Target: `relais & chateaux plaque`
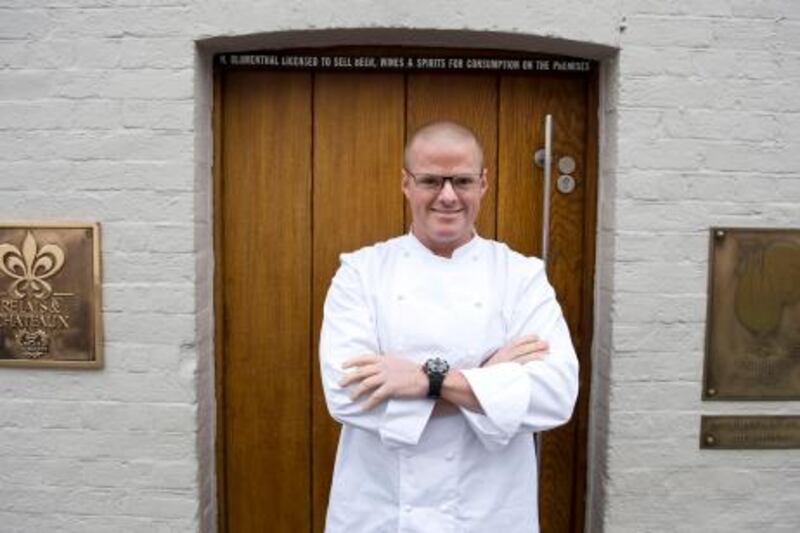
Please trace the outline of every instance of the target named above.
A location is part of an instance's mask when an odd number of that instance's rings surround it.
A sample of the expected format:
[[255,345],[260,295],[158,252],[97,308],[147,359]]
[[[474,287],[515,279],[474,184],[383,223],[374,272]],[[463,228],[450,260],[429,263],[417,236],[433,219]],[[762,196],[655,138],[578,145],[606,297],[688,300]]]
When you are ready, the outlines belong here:
[[781,400],[800,399],[800,230],[720,228],[712,228],[710,238],[709,292],[703,398],[707,400]]
[[0,223],[0,366],[23,366],[99,368],[103,365],[100,283],[99,225],[94,223]]

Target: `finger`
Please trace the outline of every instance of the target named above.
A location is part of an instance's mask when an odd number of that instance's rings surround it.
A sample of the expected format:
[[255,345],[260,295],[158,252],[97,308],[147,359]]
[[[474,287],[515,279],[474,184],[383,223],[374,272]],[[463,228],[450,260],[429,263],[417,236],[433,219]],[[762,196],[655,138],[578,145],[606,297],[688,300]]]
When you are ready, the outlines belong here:
[[534,342],[540,339],[537,335],[528,335],[520,337],[519,337],[513,340],[511,344],[514,346],[521,344],[533,342]]
[[377,363],[380,356],[373,354],[363,354],[346,360],[342,365],[343,370],[344,369],[356,366],[361,366],[363,365]]
[[513,362],[523,365],[532,362],[536,361],[543,360],[547,354],[544,353],[540,354],[529,355],[523,356],[516,359]]
[[377,406],[382,402],[388,397],[388,390],[384,384],[373,392],[366,402],[363,404],[362,409],[363,411],[367,411],[372,409]]
[[541,351],[547,351],[549,348],[549,344],[545,341],[535,341],[523,344],[516,347],[512,350],[512,354],[514,358],[524,355]]
[[531,360],[542,359],[551,352],[543,351],[538,351],[532,352],[522,354],[510,360],[514,362],[514,363],[518,363],[523,360],[527,361]]
[[514,347],[510,352],[510,358],[512,359],[529,354],[535,351],[535,343],[526,343]]
[[358,367],[353,371],[347,373],[344,377],[339,380],[339,384],[341,387],[345,387],[359,381],[361,381],[371,376],[376,374],[380,371],[380,367],[376,364],[371,364]]
[[376,375],[363,380],[353,393],[351,397],[354,401],[367,392],[383,384],[385,379],[380,375]]

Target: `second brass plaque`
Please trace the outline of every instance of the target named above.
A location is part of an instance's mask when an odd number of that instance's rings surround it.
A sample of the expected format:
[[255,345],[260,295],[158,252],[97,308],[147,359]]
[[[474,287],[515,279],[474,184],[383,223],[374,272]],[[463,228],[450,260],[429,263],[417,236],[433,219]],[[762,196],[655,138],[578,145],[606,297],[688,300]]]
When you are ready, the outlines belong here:
[[713,228],[711,234],[710,267],[703,399],[777,400],[786,399],[800,399],[800,230]]

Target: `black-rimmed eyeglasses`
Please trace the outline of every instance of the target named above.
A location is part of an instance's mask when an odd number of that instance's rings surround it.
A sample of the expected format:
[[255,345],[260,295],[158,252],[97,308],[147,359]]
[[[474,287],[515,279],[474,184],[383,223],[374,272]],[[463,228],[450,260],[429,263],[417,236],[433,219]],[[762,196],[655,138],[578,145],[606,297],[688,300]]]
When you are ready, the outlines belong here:
[[449,180],[454,190],[462,192],[470,192],[476,190],[480,184],[481,174],[440,175],[436,174],[422,174],[416,175],[407,169],[404,170],[412,178],[416,186],[427,191],[437,192],[442,190],[445,183]]

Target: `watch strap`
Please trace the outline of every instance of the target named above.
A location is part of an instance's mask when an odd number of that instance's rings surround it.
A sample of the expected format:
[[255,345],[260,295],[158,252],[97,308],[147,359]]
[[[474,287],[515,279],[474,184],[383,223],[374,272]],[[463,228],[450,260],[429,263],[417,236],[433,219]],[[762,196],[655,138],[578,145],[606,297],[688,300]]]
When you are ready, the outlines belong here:
[[429,388],[427,396],[429,398],[438,399],[441,395],[441,390],[445,375],[441,373],[428,373],[429,384]]

